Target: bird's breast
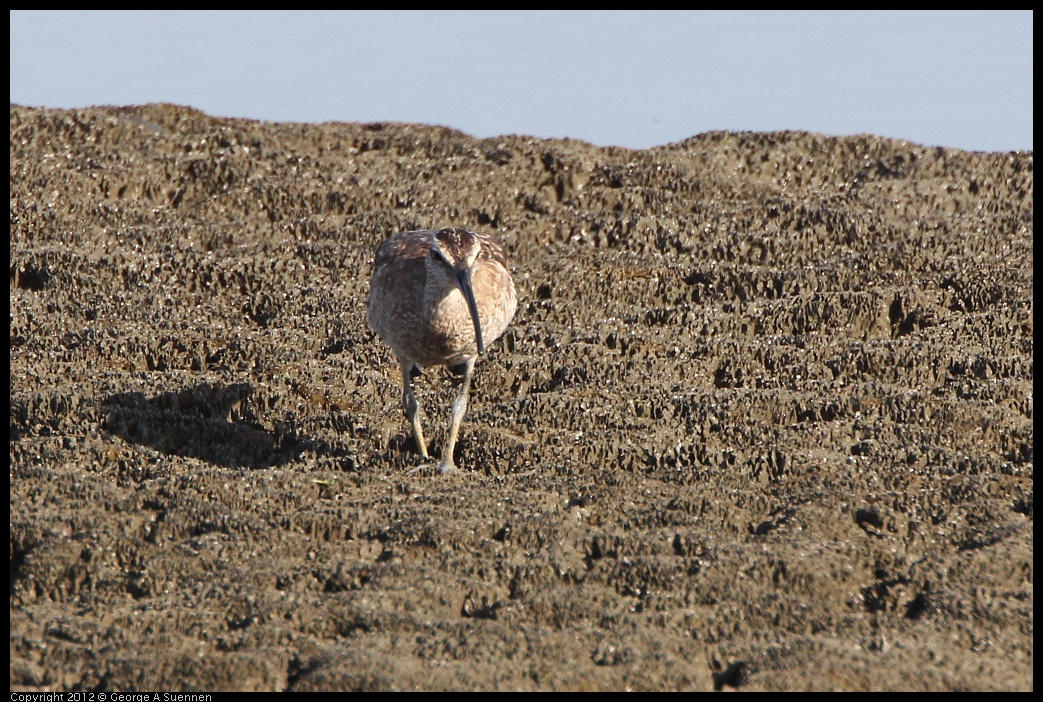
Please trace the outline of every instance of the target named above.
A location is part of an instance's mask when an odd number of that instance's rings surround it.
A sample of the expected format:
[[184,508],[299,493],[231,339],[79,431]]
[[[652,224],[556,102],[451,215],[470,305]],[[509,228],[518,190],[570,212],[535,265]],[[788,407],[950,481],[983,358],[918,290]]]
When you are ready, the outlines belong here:
[[487,347],[503,334],[515,315],[517,304],[517,297],[512,278],[504,268],[498,265],[490,263],[479,267],[473,277],[472,283],[483,331],[483,338]]
[[477,354],[477,345],[475,331],[469,308],[462,292],[457,287],[449,290],[443,295],[430,301],[427,315],[428,331],[433,353],[444,357],[448,361],[460,362],[464,356],[473,356]]

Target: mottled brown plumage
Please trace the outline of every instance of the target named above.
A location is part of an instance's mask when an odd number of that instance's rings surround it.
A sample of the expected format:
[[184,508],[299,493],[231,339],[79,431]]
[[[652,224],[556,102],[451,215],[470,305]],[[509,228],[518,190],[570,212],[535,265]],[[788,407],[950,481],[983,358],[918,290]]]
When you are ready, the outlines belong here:
[[458,393],[451,406],[450,430],[440,467],[442,473],[454,470],[453,452],[467,404],[474,363],[485,347],[503,334],[516,311],[517,299],[502,247],[490,236],[461,229],[441,229],[398,233],[385,241],[377,248],[367,312],[368,323],[392,348],[399,362],[403,378],[403,408],[412,425],[418,449],[426,460],[428,454],[412,384],[413,370],[442,364],[464,377]]

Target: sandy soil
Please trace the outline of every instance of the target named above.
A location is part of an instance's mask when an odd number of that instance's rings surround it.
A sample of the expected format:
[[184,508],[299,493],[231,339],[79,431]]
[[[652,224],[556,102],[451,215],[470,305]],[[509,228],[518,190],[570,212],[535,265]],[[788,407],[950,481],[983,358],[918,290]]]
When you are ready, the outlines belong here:
[[[646,152],[516,136],[479,140],[445,128],[398,124],[271,124],[214,118],[184,107],[155,105],[70,111],[11,108],[10,403],[11,690],[795,690],[1031,690],[1033,623],[1033,153],[968,153],[867,136],[837,138],[807,133],[709,133]],[[506,245],[520,300],[514,324],[480,361],[452,476],[409,471],[420,463],[401,408],[398,370],[390,351],[365,325],[365,304],[375,246],[393,231],[459,226],[497,234]],[[445,438],[452,376],[437,368],[417,381],[434,455]]]

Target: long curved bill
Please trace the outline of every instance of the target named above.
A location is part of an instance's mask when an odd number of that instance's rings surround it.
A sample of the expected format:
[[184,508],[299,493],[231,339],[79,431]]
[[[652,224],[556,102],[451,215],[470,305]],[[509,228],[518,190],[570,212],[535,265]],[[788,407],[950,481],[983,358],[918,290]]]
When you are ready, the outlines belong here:
[[477,306],[474,295],[472,284],[472,276],[470,268],[462,268],[456,271],[457,282],[468,305],[474,327],[478,354],[480,355],[484,353],[484,346],[480,320]]

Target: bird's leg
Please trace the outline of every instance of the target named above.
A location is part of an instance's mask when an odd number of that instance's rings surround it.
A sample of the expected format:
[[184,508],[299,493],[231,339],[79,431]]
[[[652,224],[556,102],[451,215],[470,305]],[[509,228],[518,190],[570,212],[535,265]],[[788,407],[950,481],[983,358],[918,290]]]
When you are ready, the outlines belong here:
[[457,394],[451,405],[451,419],[449,435],[446,446],[442,453],[442,460],[439,466],[439,472],[445,474],[456,470],[453,454],[461,425],[468,406],[469,394],[469,388],[476,358],[471,358],[465,363],[464,376]]
[[418,404],[413,391],[413,378],[412,373],[413,363],[400,359],[403,382],[403,389],[402,402],[404,411],[412,426],[416,443],[421,456],[425,459],[429,458],[423,433],[419,411]]

